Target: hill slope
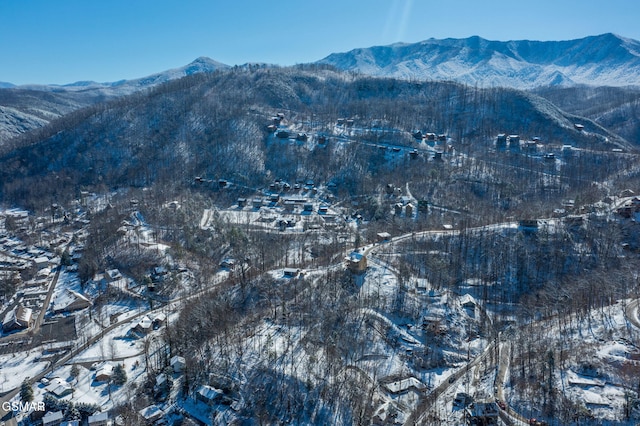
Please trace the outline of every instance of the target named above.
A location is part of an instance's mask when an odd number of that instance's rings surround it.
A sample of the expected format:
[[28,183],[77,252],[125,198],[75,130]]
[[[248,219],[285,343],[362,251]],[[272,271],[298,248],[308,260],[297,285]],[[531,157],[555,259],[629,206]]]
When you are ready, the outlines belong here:
[[181,186],[193,181],[194,176],[225,177],[257,188],[271,178],[338,180],[353,188],[381,172],[378,150],[354,143],[348,150],[337,144],[323,151],[308,143],[291,146],[274,144],[266,129],[276,111],[284,111],[288,119],[280,125],[290,132],[335,135],[337,141],[342,138],[334,126],[339,117],[354,117],[358,128],[350,133],[350,140],[377,143],[383,142],[411,146],[410,130],[419,129],[447,134],[453,143],[487,143],[498,133],[519,133],[525,137],[542,136],[545,140],[582,146],[598,145],[607,148],[603,142],[608,138],[610,147],[629,145],[592,122],[584,119],[585,132],[576,131],[573,126],[578,118],[567,114],[538,96],[519,91],[503,89],[475,89],[455,83],[416,83],[398,80],[351,76],[320,67],[275,68],[255,67],[190,76],[161,85],[149,92],[142,92],[71,113],[43,128],[5,145],[0,161],[0,180],[3,184],[3,196],[45,201],[47,197],[68,196],[79,188],[106,185],[110,187],[148,186],[157,183]]
[[56,85],[34,85],[14,86],[8,83],[0,85],[0,145],[4,142],[27,131],[40,127],[51,120],[78,109],[156,86],[163,83],[193,74],[214,72],[215,70],[228,68],[228,66],[208,58],[202,57],[185,66],[137,79],[120,81],[112,83],[78,82],[62,86]]
[[640,144],[640,88],[599,87],[578,86],[574,87],[551,87],[538,89],[534,92],[550,101],[566,112],[589,118],[624,138],[634,144]]

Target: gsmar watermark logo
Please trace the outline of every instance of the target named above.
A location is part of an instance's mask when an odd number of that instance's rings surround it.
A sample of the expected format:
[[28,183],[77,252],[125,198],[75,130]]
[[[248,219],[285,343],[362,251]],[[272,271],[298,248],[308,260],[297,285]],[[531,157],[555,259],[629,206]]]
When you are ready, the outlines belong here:
[[2,402],[2,409],[7,412],[9,411],[18,412],[38,411],[42,411],[42,412],[46,411],[44,401],[34,402],[24,402],[13,401],[11,402]]

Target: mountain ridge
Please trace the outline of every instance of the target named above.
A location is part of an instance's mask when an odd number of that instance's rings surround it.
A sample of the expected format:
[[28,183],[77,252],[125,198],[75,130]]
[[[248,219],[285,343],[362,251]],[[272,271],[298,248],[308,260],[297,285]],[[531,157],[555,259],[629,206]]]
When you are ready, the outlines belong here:
[[[471,86],[488,87],[505,87],[523,90],[551,87],[560,88],[586,86],[595,87],[599,86],[640,87],[640,42],[610,33],[565,41],[533,41],[527,40],[495,41],[476,36],[465,38],[428,39],[417,43],[397,43],[390,45],[354,49],[345,53],[334,53],[319,61],[307,65],[328,65],[344,71],[355,71],[365,75],[427,81],[453,81]],[[190,75],[231,69],[232,67],[202,55],[186,65],[136,79],[102,83],[83,81],[61,85],[31,85],[15,86],[10,83],[0,83],[0,144],[14,137],[43,125],[54,119],[77,109],[149,88]],[[270,68],[270,64],[256,64],[248,63],[239,67],[249,69],[256,66]],[[636,134],[633,130],[624,134],[630,136]]]
[[533,41],[527,40],[495,41],[476,36],[460,39],[430,39],[415,43],[397,43],[390,45],[355,49],[342,53],[334,53],[322,59],[318,63],[328,64],[347,71],[359,71],[367,75],[426,80],[450,80],[472,85],[499,86],[526,89],[548,86],[569,86],[583,84],[595,86],[640,86],[640,42],[610,33],[565,41]]
[[61,85],[26,85],[16,86],[9,83],[0,83],[0,145],[4,142],[23,133],[40,127],[52,120],[75,110],[122,96],[129,95],[141,90],[152,88],[161,84],[187,76],[199,73],[210,73],[220,69],[228,69],[228,65],[206,57],[200,57],[186,65],[135,79],[104,83],[100,83],[93,81],[82,81]]
[[143,77],[132,79],[124,79],[113,82],[98,82],[90,80],[84,80],[60,85],[56,84],[29,84],[16,86],[8,82],[9,87],[22,89],[52,91],[61,89],[66,90],[109,89],[116,90],[118,95],[131,93],[141,88],[156,85],[174,79],[201,72],[213,72],[219,69],[225,69],[231,66],[204,56],[200,56],[191,62],[183,66],[151,74]]

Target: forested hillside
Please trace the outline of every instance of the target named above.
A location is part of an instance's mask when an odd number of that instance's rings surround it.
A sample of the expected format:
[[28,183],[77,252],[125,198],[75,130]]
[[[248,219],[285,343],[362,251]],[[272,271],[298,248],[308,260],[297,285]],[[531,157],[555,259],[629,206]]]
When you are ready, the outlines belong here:
[[[640,420],[638,274],[640,263],[640,163],[635,143],[611,131],[605,124],[621,129],[622,121],[603,122],[603,115],[581,103],[568,113],[536,94],[510,89],[473,87],[453,82],[418,82],[341,72],[326,64],[283,68],[253,65],[186,76],[145,90],[69,112],[0,146],[0,286],[2,402],[30,397],[66,419],[86,420],[100,410],[124,424],[275,424],[412,425],[489,424],[624,425]],[[631,92],[603,91],[592,96],[611,101],[602,111],[635,104]],[[544,91],[549,100],[559,92]]]
[[[349,144],[339,149],[332,143],[328,149],[316,149],[316,145],[285,147],[267,143],[267,126],[274,112],[283,111],[297,131],[331,135],[338,118],[352,118],[359,129],[356,139],[373,142],[394,140],[411,147],[410,130],[421,129],[447,135],[458,150],[483,150],[496,134],[506,132],[540,137],[546,142],[558,145],[572,144],[578,147],[606,149],[631,145],[592,122],[568,115],[540,97],[509,89],[479,89],[453,83],[411,82],[342,74],[322,67],[268,68],[255,67],[208,74],[198,74],[165,84],[148,93],[135,94],[69,114],[43,128],[16,139],[2,147],[2,196],[7,200],[30,203],[77,196],[80,188],[146,186],[156,183],[182,188],[198,176],[232,179],[253,187],[263,185],[269,178],[333,180],[354,195],[358,186],[369,185],[391,170],[378,162],[379,154],[365,145]],[[574,121],[584,121],[585,131],[579,132],[574,129]],[[398,131],[407,132],[399,138],[395,137]]]
[[636,145],[640,142],[640,90],[633,87],[595,87],[577,86],[566,88],[557,88],[551,87],[535,89],[535,93],[545,98],[566,112],[589,118]]

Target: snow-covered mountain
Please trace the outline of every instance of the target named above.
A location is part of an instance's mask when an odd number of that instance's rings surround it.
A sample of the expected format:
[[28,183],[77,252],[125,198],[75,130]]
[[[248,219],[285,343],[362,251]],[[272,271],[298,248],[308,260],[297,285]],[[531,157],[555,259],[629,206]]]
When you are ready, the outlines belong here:
[[50,121],[77,109],[133,93],[137,91],[186,76],[198,73],[210,73],[220,69],[225,69],[229,66],[206,57],[200,57],[185,66],[150,75],[142,78],[106,83],[99,83],[91,81],[77,82],[65,85],[26,85],[16,86],[10,83],[0,83],[0,145],[7,140],[33,129],[41,127]]
[[369,75],[428,80],[451,80],[473,85],[490,86],[503,86],[524,89],[548,86],[569,86],[581,84],[596,86],[640,86],[640,42],[609,33],[570,41],[491,41],[476,36],[463,39],[431,39],[412,44],[400,43],[391,45],[357,49],[344,53],[331,54],[318,62],[333,65],[340,69],[358,71]]
[[122,80],[115,82],[100,83],[92,81],[81,81],[63,85],[29,85],[13,86],[23,89],[50,91],[59,91],[62,89],[68,91],[102,90],[107,96],[112,95],[118,96],[132,93],[143,88],[151,87],[172,80],[198,73],[206,73],[213,72],[219,69],[226,69],[230,66],[206,57],[200,57],[185,66],[168,70],[137,79],[127,80]]

